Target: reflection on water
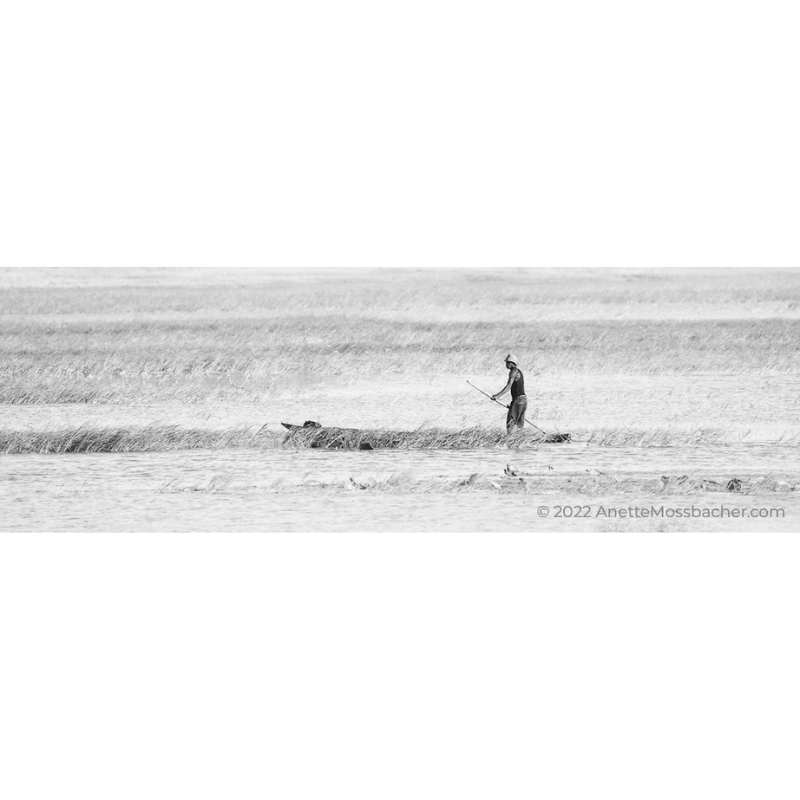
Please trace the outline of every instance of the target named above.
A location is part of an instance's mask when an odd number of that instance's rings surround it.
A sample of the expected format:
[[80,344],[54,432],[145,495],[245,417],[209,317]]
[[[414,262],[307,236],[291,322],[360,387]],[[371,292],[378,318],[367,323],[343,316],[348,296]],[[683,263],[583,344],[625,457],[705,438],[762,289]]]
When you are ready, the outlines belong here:
[[[543,528],[537,509],[540,503],[600,503],[597,497],[543,494],[510,495],[490,492],[435,492],[428,495],[304,490],[302,483],[346,481],[348,477],[384,479],[401,472],[419,481],[427,479],[463,479],[476,472],[499,477],[509,462],[519,472],[550,477],[585,476],[587,472],[606,472],[617,478],[688,474],[718,478],[779,474],[796,476],[800,469],[796,448],[744,445],[686,448],[606,448],[572,444],[519,452],[503,448],[475,451],[395,451],[245,450],[126,454],[25,455],[0,457],[1,528],[5,530],[60,529],[145,530],[346,530],[473,529],[502,531],[511,527]],[[797,527],[800,522],[800,497],[795,494],[779,496],[769,495],[630,496],[605,497],[604,502],[619,505],[660,502],[674,506],[695,505],[779,506],[788,509],[784,520],[755,521],[767,530]],[[550,517],[547,528],[609,527],[608,520],[561,520]],[[190,489],[221,478],[221,491],[210,493]],[[720,528],[754,526],[752,520],[728,520]],[[278,481],[285,485],[282,492],[269,491]],[[185,491],[164,491],[171,486]]]

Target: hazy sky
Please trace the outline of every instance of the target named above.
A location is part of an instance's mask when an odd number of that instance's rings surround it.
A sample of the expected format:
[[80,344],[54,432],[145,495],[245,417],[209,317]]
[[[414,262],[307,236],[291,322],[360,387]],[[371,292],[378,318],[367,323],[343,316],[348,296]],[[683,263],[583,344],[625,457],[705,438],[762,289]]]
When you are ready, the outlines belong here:
[[423,2],[174,2],[28,2],[9,5],[0,32],[0,264],[40,266],[539,266],[800,265],[797,222],[800,217],[800,119],[796,83],[800,68],[797,4],[787,2]]

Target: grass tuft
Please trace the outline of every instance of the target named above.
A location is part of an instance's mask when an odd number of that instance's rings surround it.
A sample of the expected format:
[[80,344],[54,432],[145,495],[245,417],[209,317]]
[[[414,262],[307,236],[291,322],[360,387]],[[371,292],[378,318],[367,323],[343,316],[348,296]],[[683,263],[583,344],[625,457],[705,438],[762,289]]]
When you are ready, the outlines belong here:
[[0,454],[126,453],[202,449],[223,449],[262,446],[269,443],[276,444],[275,439],[260,435],[250,427],[236,427],[221,431],[188,429],[173,425],[134,428],[123,428],[109,427],[100,428],[80,427],[76,429],[29,431],[0,430]]

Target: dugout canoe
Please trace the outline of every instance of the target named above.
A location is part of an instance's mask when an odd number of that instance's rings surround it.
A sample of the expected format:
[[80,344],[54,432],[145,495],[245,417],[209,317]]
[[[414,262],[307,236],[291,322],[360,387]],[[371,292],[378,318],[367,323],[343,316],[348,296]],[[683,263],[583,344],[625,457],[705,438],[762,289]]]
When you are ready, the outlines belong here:
[[[448,432],[439,432],[431,430],[411,432],[331,427],[324,427],[312,421],[307,421],[302,425],[281,422],[288,432],[285,442],[299,444],[315,448],[354,449],[370,450],[381,448],[396,448],[406,444],[410,447],[417,446],[454,446],[450,444],[437,445],[435,441],[427,442],[417,441],[431,437],[448,436]],[[526,443],[536,444],[547,443],[562,443],[571,441],[571,434],[555,433],[542,435],[535,432],[526,430],[515,435],[522,437]],[[494,432],[487,432],[490,437],[496,435],[497,441],[485,441],[477,445],[500,445],[506,442],[506,434],[501,430]],[[468,441],[473,432],[464,430],[464,435]],[[458,437],[458,432],[453,432],[454,437]]]
[[318,423],[307,421],[302,426],[283,422],[281,423],[288,431],[286,442],[292,441],[314,448],[354,449],[369,450],[379,447],[397,447],[400,442],[391,436],[387,437],[387,432],[351,428],[323,427]]

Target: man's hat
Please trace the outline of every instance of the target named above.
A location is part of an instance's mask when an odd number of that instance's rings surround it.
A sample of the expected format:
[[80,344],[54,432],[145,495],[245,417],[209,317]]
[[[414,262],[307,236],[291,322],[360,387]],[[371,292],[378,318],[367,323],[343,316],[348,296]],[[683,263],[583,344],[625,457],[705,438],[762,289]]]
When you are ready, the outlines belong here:
[[514,364],[516,366],[518,362],[517,356],[513,354],[509,353],[505,358],[505,362],[510,362]]

